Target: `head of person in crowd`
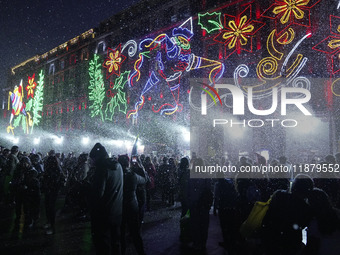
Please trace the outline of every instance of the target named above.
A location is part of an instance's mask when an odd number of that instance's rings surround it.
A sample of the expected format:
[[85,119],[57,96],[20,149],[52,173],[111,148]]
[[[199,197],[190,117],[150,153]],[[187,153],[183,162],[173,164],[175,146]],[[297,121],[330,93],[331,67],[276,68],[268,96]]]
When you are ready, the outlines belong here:
[[340,221],[334,208],[333,208],[329,198],[326,192],[318,188],[314,188],[310,193],[308,200],[313,215],[316,219],[318,224],[318,228],[321,234],[325,234],[327,235],[331,234],[340,227]]
[[154,156],[152,162],[153,160],[153,164],[156,164],[154,165],[158,164],[158,160],[157,156]]
[[8,157],[9,153],[10,155],[10,150],[6,148],[4,150],[3,148],[2,154],[4,157]]
[[336,160],[334,156],[332,155],[327,155],[325,158],[326,163],[329,164],[336,164]]
[[335,154],[336,163],[339,164],[340,164],[340,152],[339,152]]
[[314,183],[312,178],[308,175],[304,174],[298,174],[294,179],[292,184],[291,191],[292,195],[297,197],[303,199],[307,198],[314,187]]
[[55,156],[56,155],[55,150],[50,150],[48,154],[48,156]]
[[169,161],[169,165],[174,166],[175,165],[175,161],[174,158],[171,157],[171,159],[170,157],[168,163]]
[[38,154],[32,154],[30,158],[32,163],[32,164],[36,164],[40,163],[41,159],[40,155]]
[[26,156],[25,156],[21,158],[19,163],[20,165],[23,169],[27,169],[27,170],[31,168],[32,166],[32,164],[30,158]]
[[141,154],[140,158],[142,162],[144,162],[146,157],[145,154]]
[[123,169],[124,170],[128,168],[129,167],[129,163],[130,161],[129,156],[125,154],[126,155],[119,155],[118,157],[118,161],[121,165]]
[[88,158],[88,154],[83,152],[83,153],[80,154],[78,158],[78,164],[85,164],[87,162]]
[[267,162],[265,157],[259,154],[260,153],[255,153],[256,159],[258,165],[266,165]]
[[282,164],[286,164],[287,162],[287,157],[283,156],[279,157],[279,163]]
[[109,156],[104,146],[99,143],[96,143],[90,152],[89,156],[93,161],[96,165],[97,164],[101,162],[105,161],[105,159],[109,158]]
[[245,156],[241,156],[243,157],[240,157],[240,164],[243,166],[249,164],[247,158]]
[[168,164],[168,159],[165,155],[162,160],[163,164]]
[[180,166],[178,166],[182,169],[185,169],[189,167],[189,161],[187,157],[182,157],[184,158],[181,158],[180,162]]
[[192,161],[192,168],[195,169],[197,167],[201,167],[205,166],[205,163],[203,159],[201,158],[197,158],[193,160]]
[[152,164],[151,157],[150,156],[146,156],[145,159],[145,164]]
[[52,169],[56,169],[60,167],[59,161],[57,157],[54,154],[53,156],[49,156],[46,160],[45,162],[45,166],[46,170]]
[[17,146],[12,146],[11,150],[11,154],[16,155],[18,155],[19,149],[19,147]]

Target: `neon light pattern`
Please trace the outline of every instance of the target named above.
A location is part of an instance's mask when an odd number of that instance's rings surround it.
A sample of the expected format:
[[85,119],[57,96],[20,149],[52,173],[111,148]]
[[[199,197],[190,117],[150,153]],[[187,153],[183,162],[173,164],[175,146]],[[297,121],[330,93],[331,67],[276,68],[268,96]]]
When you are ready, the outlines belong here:
[[[189,62],[192,57],[191,52],[190,40],[193,35],[192,18],[190,18],[178,27],[172,28],[171,37],[164,33],[158,35],[154,38],[146,38],[139,43],[139,57],[135,62],[134,69],[129,78],[129,86],[132,87],[141,80],[141,71],[146,59],[155,61],[155,68],[152,70],[148,70],[149,76],[143,87],[142,91],[137,99],[137,101],[134,105],[134,109],[128,112],[126,116],[129,118],[132,116],[137,119],[138,115],[138,111],[143,107],[145,101],[144,98],[145,94],[149,92],[150,89],[161,84],[166,83],[174,102],[173,104],[165,103],[158,107],[153,104],[152,109],[154,112],[163,114],[170,115],[182,110],[183,106],[179,102],[179,95],[181,80],[184,71],[188,71]],[[218,66],[222,66],[220,62]]]
[[130,74],[130,71],[124,71],[126,72],[122,73],[120,77],[116,78],[115,82],[113,87],[116,92],[112,98],[111,98],[109,103],[107,104],[105,112],[105,119],[108,120],[112,121],[116,109],[118,108],[118,112],[119,111],[125,114],[126,114],[127,108],[127,106],[126,93],[123,91],[126,83],[127,83],[129,74]]
[[334,95],[338,97],[340,96],[340,78],[336,78],[338,79],[334,80],[331,86],[331,90]]
[[280,34],[288,27],[292,24],[294,24],[307,27],[311,27],[310,20],[310,9],[314,7],[320,0],[276,0],[268,9],[263,12],[261,16],[275,20],[275,25],[277,33]]
[[136,119],[138,116],[138,111],[143,107],[145,100],[144,94],[150,90],[154,85],[158,84],[160,80],[157,78],[154,72],[152,72],[148,80],[145,85],[141,94],[140,95],[139,101],[135,103],[135,109],[128,112],[127,116],[129,119],[132,114]]
[[136,53],[137,51],[137,47],[138,49],[136,41],[132,40],[129,40],[128,43],[127,41],[123,47],[121,52],[122,52],[126,49],[124,48],[127,48],[129,45],[128,52],[129,57],[133,57]]
[[221,22],[221,13],[219,12],[215,12],[211,13],[207,12],[204,14],[198,14],[198,23],[201,27],[201,29],[203,29],[207,31],[208,33],[212,33],[214,31],[218,31],[222,29],[223,27],[222,23]]
[[[28,133],[28,125],[29,121],[27,121],[27,118],[31,119],[30,118],[30,117],[27,113],[25,108],[25,104],[23,101],[24,94],[23,93],[23,82],[21,79],[20,85],[15,87],[13,91],[14,92],[9,92],[8,105],[8,110],[10,110],[10,103],[12,109],[10,118],[9,125],[7,128],[7,133],[11,132],[14,136],[14,128],[18,126],[21,122],[25,133]],[[19,117],[14,119],[14,123],[13,120],[15,115]]]
[[90,61],[89,72],[90,79],[89,84],[90,82],[89,89],[89,108],[91,112],[91,117],[98,116],[102,117],[101,118],[103,122],[104,121],[103,110],[102,111],[103,105],[103,101],[105,97],[105,90],[103,76],[101,72],[101,65],[99,62],[99,56],[95,53],[94,56],[92,60]]
[[331,69],[332,74],[337,74],[340,70],[340,65],[338,55],[339,57],[340,49],[340,28],[339,30],[340,22],[340,17],[336,16],[330,15],[330,32],[332,35],[327,36],[327,37],[313,47],[313,49],[324,53],[329,55],[331,59],[332,65],[332,71]]
[[227,58],[236,51],[240,54],[242,50],[247,51],[252,53],[252,36],[260,29],[266,24],[252,19],[251,8],[250,4],[246,9],[241,12],[238,16],[233,16],[226,14],[224,16],[224,27],[218,35],[214,37],[214,41],[225,45],[225,54],[226,58]]
[[34,89],[35,89],[37,85],[34,79],[35,79],[35,74],[33,74],[32,77],[28,76],[28,83],[25,89],[26,89],[27,93],[27,100],[29,97],[33,98],[34,96]]
[[[281,86],[302,86],[306,88],[306,89],[310,89],[310,82],[307,78],[303,77],[297,77],[301,70],[305,65],[308,59],[301,54],[297,54],[294,62],[287,68],[288,61],[299,46],[310,34],[307,34],[298,41],[287,55],[282,64],[280,72],[278,72],[278,61],[282,59],[283,53],[279,52],[272,43],[272,40],[267,40],[267,48],[268,52],[275,52],[275,55],[271,53],[272,57],[268,57],[263,59],[258,63],[256,71],[258,76],[262,82],[261,84],[251,86],[254,90],[253,89],[254,94],[253,98],[259,99],[264,97],[271,96],[271,92],[272,88],[277,87],[281,88]],[[239,77],[246,77],[249,72],[249,68],[244,65],[240,65],[234,72],[234,80],[235,84],[241,88],[246,91],[249,86],[239,84]],[[270,37],[276,33],[274,29],[269,36]]]
[[142,109],[144,105],[145,101],[145,97],[143,96],[141,96],[141,101],[136,102],[135,106],[133,107],[136,109],[128,111],[127,116],[128,119],[129,117],[130,119],[131,115],[135,115],[139,113],[137,112]]
[[38,83],[36,90],[36,92],[33,103],[33,111],[32,109],[33,117],[31,132],[32,135],[33,131],[34,126],[38,126],[40,122],[41,116],[40,112],[42,112],[43,108],[43,102],[44,90],[43,92],[44,84],[44,73],[42,69],[39,74],[39,78]]
[[113,50],[110,48],[108,48],[107,53],[107,59],[105,59],[103,66],[107,69],[107,73],[106,78],[108,79],[113,73],[117,75],[119,77],[121,73],[121,66],[123,62],[124,62],[126,58],[125,56],[121,54],[121,44],[120,44],[115,48],[117,49]]

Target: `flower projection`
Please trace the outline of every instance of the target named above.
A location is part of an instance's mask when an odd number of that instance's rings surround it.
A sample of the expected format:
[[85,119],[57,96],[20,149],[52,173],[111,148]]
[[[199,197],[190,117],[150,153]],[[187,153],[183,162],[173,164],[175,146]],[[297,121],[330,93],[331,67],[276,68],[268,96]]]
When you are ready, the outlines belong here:
[[220,32],[214,39],[214,41],[224,44],[226,51],[225,56],[227,58],[236,51],[239,53],[243,50],[245,51],[252,52],[252,37],[259,29],[265,25],[265,23],[258,21],[252,19],[251,14],[251,6],[249,5],[246,9],[241,12],[238,16],[233,16],[226,14],[224,16],[224,28]]
[[107,55],[107,57],[103,65],[107,70],[107,80],[113,73],[115,74],[119,77],[121,73],[121,66],[123,62],[124,62],[126,58],[125,56],[121,54],[121,44],[120,44],[115,48],[117,49],[113,50],[110,48],[108,48]]
[[330,55],[332,60],[332,73],[334,74],[340,71],[340,65],[338,56],[340,52],[340,17],[335,16],[331,15],[330,18],[330,35],[314,46],[313,49]]
[[37,84],[35,81],[35,74],[33,74],[31,78],[29,75],[28,80],[28,84],[25,89],[26,89],[27,93],[27,100],[29,97],[33,98],[34,96],[34,89],[36,88]]
[[270,18],[275,20],[275,24],[278,35],[279,34],[292,24],[294,24],[309,27],[311,26],[310,21],[310,9],[316,5],[321,0],[276,0],[262,15],[262,17]]

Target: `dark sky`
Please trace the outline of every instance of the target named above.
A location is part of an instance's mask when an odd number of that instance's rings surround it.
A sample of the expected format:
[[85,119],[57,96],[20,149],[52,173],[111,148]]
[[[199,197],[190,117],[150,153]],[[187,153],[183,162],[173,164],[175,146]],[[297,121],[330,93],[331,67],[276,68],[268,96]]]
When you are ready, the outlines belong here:
[[137,0],[0,0],[0,87],[6,86],[7,76],[8,69],[38,54],[42,54],[84,32],[90,29],[98,26],[100,22],[131,5],[139,1]]

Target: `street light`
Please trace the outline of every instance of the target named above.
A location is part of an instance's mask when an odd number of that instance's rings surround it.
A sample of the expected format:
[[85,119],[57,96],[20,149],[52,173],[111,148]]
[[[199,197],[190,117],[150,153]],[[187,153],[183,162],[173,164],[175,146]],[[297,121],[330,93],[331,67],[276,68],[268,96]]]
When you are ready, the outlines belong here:
[[87,145],[89,142],[89,137],[83,137],[82,139],[82,143],[83,145]]
[[18,144],[19,142],[19,137],[14,137],[13,136],[12,141],[14,144]]
[[40,138],[34,138],[33,140],[33,144],[36,145],[38,145],[40,142]]
[[61,144],[63,143],[63,137],[62,136],[60,137],[56,137],[55,139],[55,143],[60,145]]

